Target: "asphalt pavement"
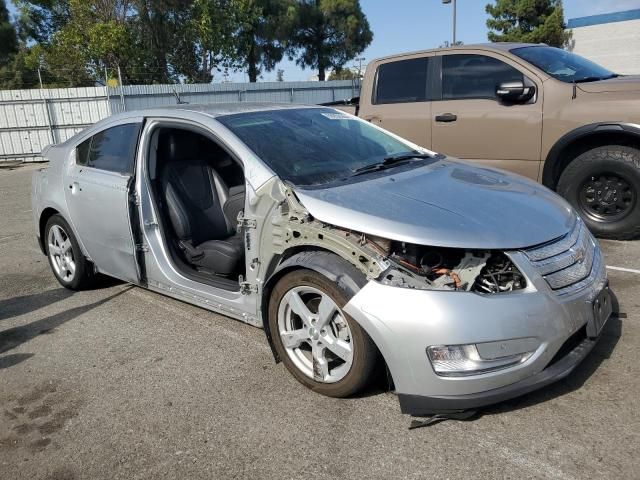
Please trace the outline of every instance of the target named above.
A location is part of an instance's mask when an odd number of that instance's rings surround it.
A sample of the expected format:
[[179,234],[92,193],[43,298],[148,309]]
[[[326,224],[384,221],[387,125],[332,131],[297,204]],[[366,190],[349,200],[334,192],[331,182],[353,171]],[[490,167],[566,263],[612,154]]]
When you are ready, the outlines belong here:
[[30,201],[30,177],[36,165],[0,170],[0,479],[139,479],[460,478],[640,479],[640,242],[602,241],[612,287],[619,302],[620,317],[610,319],[594,352],[568,379],[543,390],[483,411],[473,421],[447,421],[427,428],[408,430],[410,419],[400,413],[395,395],[375,389],[353,399],[330,399],[311,392],[295,381],[281,364],[275,365],[262,330],[121,282],[105,281],[95,290],[73,293],[58,286],[35,242]]

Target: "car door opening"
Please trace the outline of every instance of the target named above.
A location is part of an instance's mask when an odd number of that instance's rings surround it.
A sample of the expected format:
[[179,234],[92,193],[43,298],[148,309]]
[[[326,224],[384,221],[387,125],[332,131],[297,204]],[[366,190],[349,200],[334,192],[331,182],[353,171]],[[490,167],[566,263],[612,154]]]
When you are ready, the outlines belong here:
[[162,126],[154,130],[149,155],[149,177],[164,239],[175,267],[186,275],[228,289],[238,289],[238,277],[245,274],[245,259],[243,234],[238,229],[238,216],[244,208],[245,196],[245,182],[243,169],[230,154],[209,137],[188,129]]

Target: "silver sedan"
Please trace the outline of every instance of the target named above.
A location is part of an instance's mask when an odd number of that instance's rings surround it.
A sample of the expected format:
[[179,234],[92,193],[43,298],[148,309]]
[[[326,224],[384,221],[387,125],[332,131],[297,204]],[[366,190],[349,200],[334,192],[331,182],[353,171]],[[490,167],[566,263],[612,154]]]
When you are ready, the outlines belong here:
[[58,281],[69,289],[86,289],[100,272],[263,328],[274,355],[301,383],[322,394],[339,397],[350,396],[368,386],[379,371],[387,371],[391,390],[397,392],[403,412],[417,415],[473,409],[527,393],[568,375],[593,347],[612,309],[602,256],[597,243],[571,207],[553,192],[521,177],[451,159],[425,149],[351,115],[329,108],[244,103],[229,105],[187,105],[122,114],[108,118],[43,153],[50,164],[34,175],[32,190],[36,235]]

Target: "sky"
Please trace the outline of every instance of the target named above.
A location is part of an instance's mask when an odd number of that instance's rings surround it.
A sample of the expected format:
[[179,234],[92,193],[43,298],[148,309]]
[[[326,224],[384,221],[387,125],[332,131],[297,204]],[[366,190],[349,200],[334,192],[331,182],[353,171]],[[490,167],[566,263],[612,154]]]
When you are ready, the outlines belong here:
[[[361,5],[375,37],[371,44],[360,57],[365,57],[364,64],[377,57],[397,53],[438,47],[445,41],[452,41],[452,6],[442,4],[442,0],[361,0]],[[457,4],[457,39],[467,44],[487,41],[487,35],[485,6],[489,0],[456,0]],[[578,17],[640,8],[640,0],[564,0],[565,20]],[[264,72],[259,81],[275,81],[277,69],[284,69],[284,81],[308,80],[317,73],[309,69],[303,70],[292,62],[284,59],[273,72]],[[230,81],[249,81],[245,73],[239,72],[230,74]],[[221,81],[223,77],[217,74],[213,82]],[[350,62],[346,66],[354,66],[355,62]]]

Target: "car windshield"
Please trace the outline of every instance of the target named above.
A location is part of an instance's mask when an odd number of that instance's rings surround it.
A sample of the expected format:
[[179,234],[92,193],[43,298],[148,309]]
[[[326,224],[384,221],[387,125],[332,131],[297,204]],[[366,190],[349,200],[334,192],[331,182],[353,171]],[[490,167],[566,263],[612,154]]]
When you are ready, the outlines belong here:
[[369,165],[380,164],[387,158],[418,153],[411,146],[357,118],[331,108],[300,108],[241,113],[217,117],[218,121],[227,127],[237,136],[282,179],[288,181],[297,186],[317,186],[352,177],[357,171]]
[[558,48],[543,46],[532,46],[530,47],[521,47],[510,50],[513,54],[534,65],[553,77],[559,80],[567,83],[592,81],[596,81],[616,77],[617,75],[603,67],[578,55],[566,51]]

